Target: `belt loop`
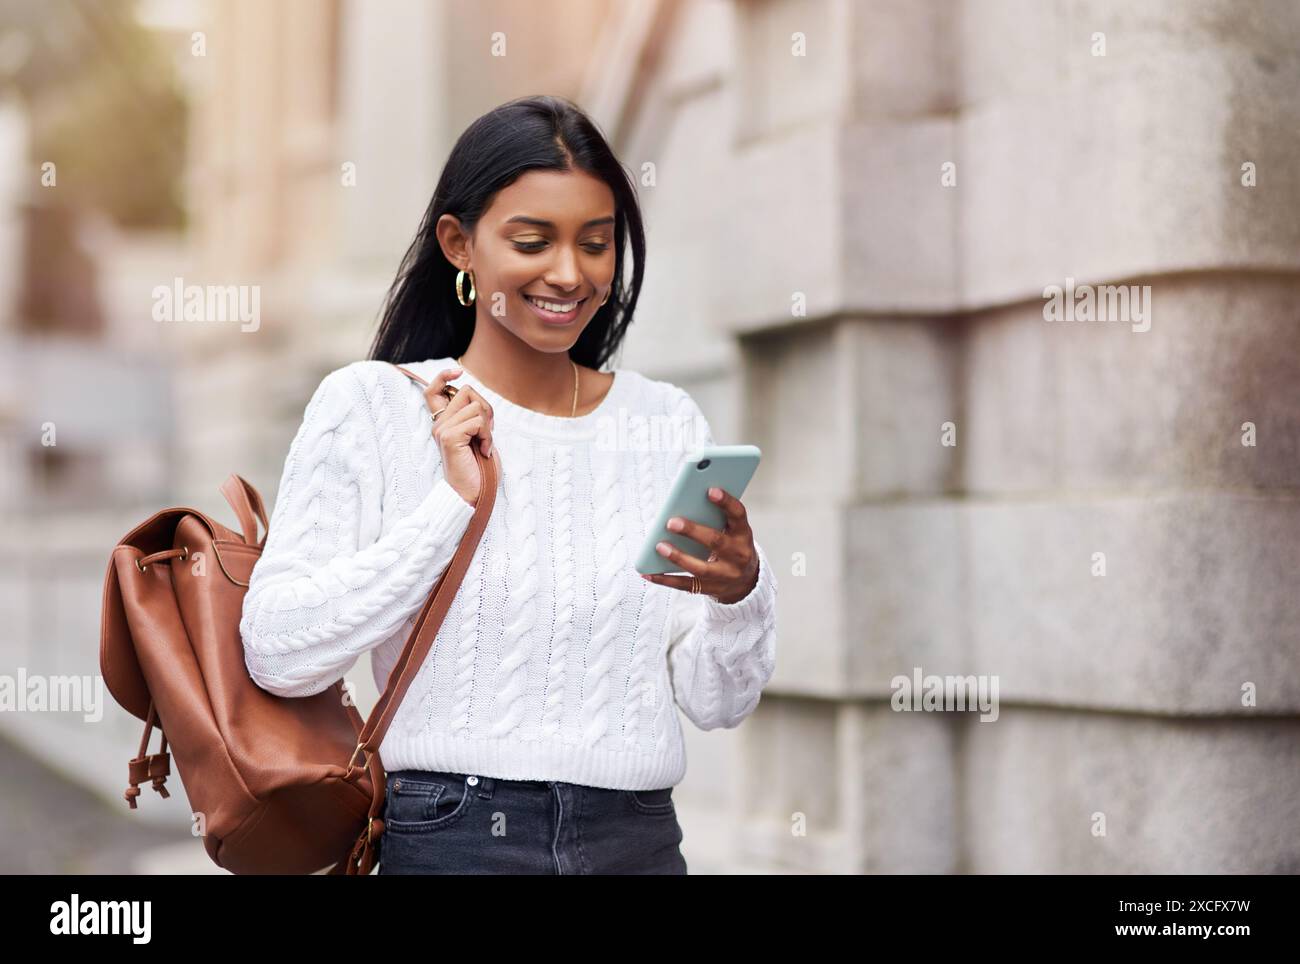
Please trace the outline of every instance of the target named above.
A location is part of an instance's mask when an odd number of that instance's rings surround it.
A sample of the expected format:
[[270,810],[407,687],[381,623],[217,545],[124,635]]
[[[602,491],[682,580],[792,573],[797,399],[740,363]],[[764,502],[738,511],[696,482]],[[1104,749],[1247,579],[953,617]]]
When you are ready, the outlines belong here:
[[480,777],[479,783],[478,796],[485,799],[491,799],[495,788],[495,779],[490,777]]

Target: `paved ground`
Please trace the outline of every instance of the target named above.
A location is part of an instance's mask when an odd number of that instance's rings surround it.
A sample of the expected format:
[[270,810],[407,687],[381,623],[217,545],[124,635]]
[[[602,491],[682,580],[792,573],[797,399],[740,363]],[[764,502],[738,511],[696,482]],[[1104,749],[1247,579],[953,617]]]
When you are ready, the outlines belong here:
[[[129,874],[139,872],[134,861],[146,850],[178,842],[177,831],[160,828],[137,819],[124,801],[115,807],[49,770],[16,746],[0,736],[0,771],[3,775],[3,787],[0,791],[0,874]],[[142,794],[157,795],[147,784],[142,789]],[[125,756],[122,787],[126,787]],[[201,851],[201,845],[195,843],[191,846]]]

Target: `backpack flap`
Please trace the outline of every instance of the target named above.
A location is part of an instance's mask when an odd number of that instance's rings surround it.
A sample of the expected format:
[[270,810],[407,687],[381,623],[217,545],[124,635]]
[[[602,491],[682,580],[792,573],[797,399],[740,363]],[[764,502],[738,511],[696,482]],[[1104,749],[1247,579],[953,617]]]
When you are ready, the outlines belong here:
[[149,691],[136,656],[123,604],[117,570],[119,554],[125,553],[127,565],[135,556],[134,550],[120,545],[109,560],[105,583],[102,608],[100,665],[105,684],[116,701],[131,714],[142,720],[147,719],[150,705]]
[[[105,684],[116,701],[138,719],[148,720],[151,694],[140,664],[134,640],[135,634],[171,631],[151,623],[166,613],[176,613],[174,599],[170,605],[163,602],[173,596],[168,566],[157,566],[148,560],[158,554],[157,562],[168,562],[167,556],[180,551],[174,548],[177,528],[186,516],[199,520],[214,537],[244,545],[239,535],[192,508],[175,507],[160,511],[130,531],[113,551],[107,567],[101,611],[100,665]],[[252,564],[241,558],[228,564],[219,558],[222,568],[231,570],[231,575],[244,574],[244,586]],[[160,600],[151,606],[142,601],[147,598]],[[165,580],[165,586],[156,586],[153,580]]]
[[151,696],[136,653],[131,622],[128,618],[125,594],[136,599],[141,591],[137,581],[168,576],[146,565],[142,572],[139,563],[142,558],[171,548],[173,535],[180,518],[192,511],[184,508],[173,508],[159,512],[127,534],[113,551],[107,567],[101,613],[100,668],[108,691],[122,707],[141,720],[147,720],[150,712]]

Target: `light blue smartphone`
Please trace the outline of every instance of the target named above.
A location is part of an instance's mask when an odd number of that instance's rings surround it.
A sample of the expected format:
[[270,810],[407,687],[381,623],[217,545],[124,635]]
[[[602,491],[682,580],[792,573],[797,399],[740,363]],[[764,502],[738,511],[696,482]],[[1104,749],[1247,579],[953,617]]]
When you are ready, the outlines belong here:
[[699,560],[707,560],[711,552],[708,548],[683,534],[668,530],[665,523],[674,516],[688,519],[720,530],[726,527],[726,515],[722,507],[708,498],[708,489],[715,486],[740,499],[761,460],[761,450],[755,445],[706,446],[696,450],[683,462],[670,492],[647,536],[635,563],[636,572],[646,574],[684,572],[656,550],[657,542],[666,541]]

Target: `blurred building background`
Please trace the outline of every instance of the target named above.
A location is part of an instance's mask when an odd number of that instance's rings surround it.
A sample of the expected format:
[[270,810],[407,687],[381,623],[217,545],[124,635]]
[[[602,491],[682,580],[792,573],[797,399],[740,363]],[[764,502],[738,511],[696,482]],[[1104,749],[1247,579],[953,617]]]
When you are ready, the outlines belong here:
[[[326,372],[366,354],[379,307],[455,139],[472,119],[515,95],[556,92],[589,109],[640,184],[650,245],[646,289],[618,365],[681,384],[700,400],[720,441],[755,442],[766,456],[745,503],[781,581],[778,671],[753,716],[735,731],[688,731],[689,774],[676,795],[691,872],[1300,872],[1300,597],[1291,587],[1300,559],[1300,427],[1300,6],[1290,2],[1042,0],[450,0],[236,0],[103,4],[0,2],[0,339],[0,449],[3,453],[0,672],[96,674],[103,570],[116,539],[163,505],[190,504],[235,525],[217,485],[238,470],[270,500],[309,393]],[[141,727],[105,694],[102,723],[67,714],[0,712],[8,752],[58,774],[70,799],[96,793],[124,835],[163,821],[148,848],[121,855],[119,869],[208,869],[181,793],[128,812],[120,796]],[[179,276],[187,283],[260,286],[261,324],[154,322],[151,291]],[[1045,320],[1045,289],[1072,284],[1150,286],[1149,325]],[[898,712],[890,681],[915,673],[996,678],[999,714]],[[36,805],[0,791],[0,817],[12,831]],[[0,870],[49,869],[56,858],[30,848]],[[364,659],[351,674],[366,709],[376,694]],[[41,185],[45,161],[58,168],[57,187]]]

